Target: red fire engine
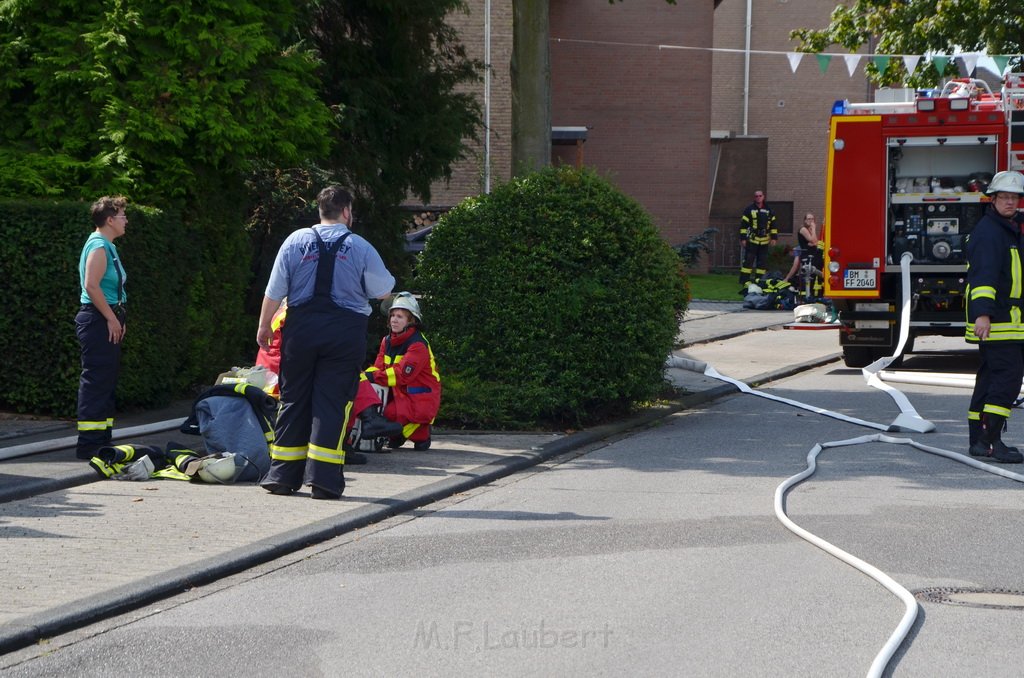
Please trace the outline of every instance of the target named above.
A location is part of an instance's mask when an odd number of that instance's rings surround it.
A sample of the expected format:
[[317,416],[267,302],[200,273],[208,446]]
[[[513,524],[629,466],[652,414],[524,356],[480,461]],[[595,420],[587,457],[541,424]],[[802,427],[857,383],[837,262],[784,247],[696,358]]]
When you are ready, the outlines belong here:
[[[963,335],[965,323],[966,239],[990,200],[983,192],[995,172],[1004,169],[1024,170],[1024,74],[1007,74],[1001,92],[993,93],[983,80],[955,79],[938,91],[882,90],[873,104],[835,103],[831,120],[826,197],[825,244],[825,294],[836,306],[841,324],[840,341],[847,366],[862,367],[896,350],[903,299],[910,304],[908,351],[916,335]],[[905,291],[901,280],[904,263],[909,261],[910,285]]]

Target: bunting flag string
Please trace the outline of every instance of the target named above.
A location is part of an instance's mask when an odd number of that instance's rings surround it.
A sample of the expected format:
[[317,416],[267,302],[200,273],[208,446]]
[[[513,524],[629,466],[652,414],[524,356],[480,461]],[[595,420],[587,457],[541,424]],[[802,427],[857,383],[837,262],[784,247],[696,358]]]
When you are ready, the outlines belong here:
[[862,53],[808,52],[705,47],[697,47],[678,45],[637,43],[562,38],[552,37],[551,43],[590,44],[608,46],[656,48],[660,50],[684,50],[757,55],[781,55],[786,57],[792,72],[796,73],[804,55],[814,54],[821,73],[826,73],[833,57],[842,58],[851,78],[863,58],[880,70],[885,70],[893,59],[900,59],[908,74],[913,74],[924,60],[940,71],[944,71],[948,63],[960,58],[967,73],[973,74],[977,68],[982,68],[1001,77],[1006,73],[1010,61],[1016,59],[1019,63],[1024,58],[1024,54],[1005,54],[991,55],[981,52],[965,52],[953,54],[866,54]]

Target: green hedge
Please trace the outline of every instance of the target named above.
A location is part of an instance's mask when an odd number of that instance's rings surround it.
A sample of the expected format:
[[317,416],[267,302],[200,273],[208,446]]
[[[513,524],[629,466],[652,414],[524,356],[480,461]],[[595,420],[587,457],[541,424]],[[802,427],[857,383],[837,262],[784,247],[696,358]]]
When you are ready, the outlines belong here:
[[[119,408],[160,406],[187,392],[190,385],[208,380],[238,357],[245,323],[241,312],[248,263],[245,234],[241,227],[199,235],[199,226],[186,227],[179,215],[129,204],[127,234],[116,242],[127,270],[128,317],[117,397]],[[78,263],[82,245],[92,229],[88,203],[0,201],[0,279],[5,281],[7,309],[0,317],[0,352],[3,356],[5,388],[0,393],[0,406],[26,412],[74,417],[80,362],[73,318],[80,303]]]
[[664,241],[641,206],[592,172],[561,167],[530,174],[499,187],[491,194],[465,200],[438,222],[417,265],[417,289],[422,292],[427,334],[438,358],[445,390],[439,419],[452,426],[517,428],[549,424],[574,426],[589,423],[653,397],[664,387],[663,366],[678,333],[678,320],[688,300],[679,257]]

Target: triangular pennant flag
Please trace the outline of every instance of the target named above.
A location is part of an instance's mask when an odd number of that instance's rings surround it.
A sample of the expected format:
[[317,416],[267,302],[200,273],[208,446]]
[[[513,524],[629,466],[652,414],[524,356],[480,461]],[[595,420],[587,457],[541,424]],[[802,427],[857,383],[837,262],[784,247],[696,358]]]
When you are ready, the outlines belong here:
[[1003,76],[1005,72],[1010,59],[1009,56],[1000,55],[991,56],[996,65],[998,75]]
[[804,54],[802,53],[791,53],[793,52],[787,54],[787,56],[792,72],[795,73]]
[[818,61],[819,68],[822,73],[825,73],[827,70],[831,59],[830,55],[824,54],[817,54],[816,57]]
[[907,72],[908,77],[912,75],[916,69],[918,63],[921,57],[917,55],[905,55],[903,58],[903,63],[905,68]]
[[889,56],[880,55],[876,55],[871,58],[872,63],[874,64],[880,73],[884,73],[888,66],[890,60]]
[[857,67],[861,57],[861,55],[857,54],[851,54],[849,55],[844,55],[844,59],[850,76],[852,77]]
[[962,54],[961,57],[964,63],[967,75],[969,76],[973,76],[977,65],[979,54]]
[[944,75],[945,68],[949,62],[949,57],[941,56],[933,56],[931,59],[931,63],[935,66],[940,76]]

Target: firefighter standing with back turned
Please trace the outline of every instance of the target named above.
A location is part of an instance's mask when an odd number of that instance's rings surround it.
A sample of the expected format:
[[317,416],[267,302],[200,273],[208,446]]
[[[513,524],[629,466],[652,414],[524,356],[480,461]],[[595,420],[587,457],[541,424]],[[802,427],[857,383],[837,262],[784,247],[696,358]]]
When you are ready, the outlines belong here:
[[741,217],[739,236],[743,260],[741,264],[739,280],[741,295],[746,295],[752,271],[754,274],[753,279],[758,281],[765,273],[769,248],[776,244],[778,233],[775,214],[765,205],[765,191],[757,190],[754,195],[754,202],[746,207]]
[[314,499],[337,499],[345,491],[343,435],[366,350],[367,319],[371,311],[369,298],[387,298],[396,282],[371,244],[348,229],[352,221],[351,195],[340,187],[330,186],[322,190],[317,199],[321,224],[293,232],[280,247],[266,290],[257,331],[257,344],[268,349],[273,333],[272,320],[284,297],[288,298],[288,319],[281,332],[280,410],[271,447],[271,468],[259,485],[273,494],[290,495],[306,481]]
[[994,176],[986,191],[992,198],[991,204],[970,234],[967,246],[968,270],[966,341],[979,345],[980,363],[968,413],[971,455],[1003,463],[1021,463],[1024,459],[1020,452],[1002,442],[1001,435],[1024,380],[1024,321],[1022,317],[1021,223],[1017,208],[1024,191],[1024,175],[1014,171],[1002,171]]

